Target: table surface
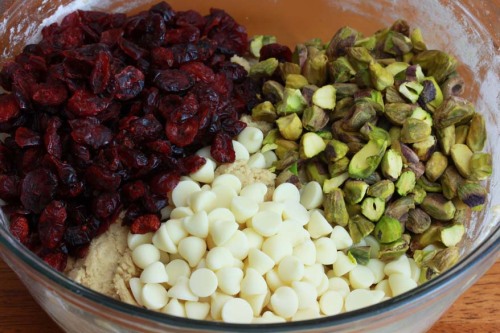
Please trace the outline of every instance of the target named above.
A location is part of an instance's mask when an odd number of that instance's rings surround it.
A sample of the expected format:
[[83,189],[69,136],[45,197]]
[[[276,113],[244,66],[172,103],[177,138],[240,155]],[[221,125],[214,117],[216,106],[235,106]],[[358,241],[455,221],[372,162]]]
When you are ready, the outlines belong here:
[[[500,324],[500,316],[497,307],[500,301],[500,259],[480,280],[456,301],[453,305],[433,327],[428,333],[490,333],[499,332]],[[58,327],[45,313],[33,299],[14,273],[0,259],[0,332],[7,333],[11,332],[20,333],[63,333]]]

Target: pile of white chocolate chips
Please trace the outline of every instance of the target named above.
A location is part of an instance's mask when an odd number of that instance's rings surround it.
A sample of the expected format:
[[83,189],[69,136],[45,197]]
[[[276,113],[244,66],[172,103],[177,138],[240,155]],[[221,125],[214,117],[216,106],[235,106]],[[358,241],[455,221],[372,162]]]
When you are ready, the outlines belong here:
[[265,154],[259,153],[263,139],[262,130],[248,126],[233,143],[236,153],[236,163],[218,167],[210,157],[209,149],[203,149],[198,153],[207,158],[207,163],[198,171],[188,177],[184,177],[171,194],[169,211],[164,213],[168,218],[154,234],[129,234],[127,244],[132,253],[133,263],[138,267],[137,276],[130,279],[128,285],[135,300],[140,306],[172,315],[196,319],[220,320],[232,323],[264,323],[302,320],[333,315],[369,306],[417,287],[420,270],[413,260],[404,255],[391,262],[384,262],[376,258],[377,242],[371,235],[355,246],[370,245],[374,252],[366,265],[360,264],[346,251],[354,245],[349,233],[341,226],[332,226],[325,218],[322,208],[323,192],[319,183],[311,181],[299,190],[294,184],[283,183],[274,188],[274,175],[266,170],[276,158],[272,151]]

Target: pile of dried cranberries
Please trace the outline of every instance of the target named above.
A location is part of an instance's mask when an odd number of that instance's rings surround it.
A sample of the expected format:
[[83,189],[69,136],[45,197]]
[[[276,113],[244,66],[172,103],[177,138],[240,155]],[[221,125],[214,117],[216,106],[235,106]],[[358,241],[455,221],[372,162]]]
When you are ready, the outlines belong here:
[[63,271],[68,256],[84,256],[91,240],[116,220],[120,212],[125,210],[124,223],[131,225],[131,231],[144,232],[159,227],[159,211],[168,204],[166,193],[176,185],[181,175],[194,172],[205,163],[204,158],[192,154],[201,147],[211,145],[212,156],[220,162],[234,162],[231,139],[246,126],[237,119],[256,104],[260,84],[248,78],[244,68],[230,61],[231,56],[246,54],[248,45],[246,30],[224,11],[212,9],[206,17],[194,11],[176,12],[164,2],[134,16],[88,11],[77,11],[65,17],[60,24],[53,24],[43,29],[41,43],[26,46],[21,54],[5,65],[0,73],[0,84],[9,94],[0,94],[0,131],[7,134],[0,146],[0,197],[8,204],[2,208],[11,220],[11,233],[52,266]]

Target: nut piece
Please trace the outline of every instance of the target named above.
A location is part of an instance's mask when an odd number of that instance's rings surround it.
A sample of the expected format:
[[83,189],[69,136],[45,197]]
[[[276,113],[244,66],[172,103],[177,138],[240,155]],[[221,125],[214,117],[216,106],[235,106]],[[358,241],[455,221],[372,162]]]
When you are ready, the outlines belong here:
[[393,194],[395,189],[394,184],[392,181],[388,180],[381,180],[370,186],[369,187],[367,191],[367,195],[374,197],[379,198],[385,201],[387,201],[391,198]]
[[325,194],[323,205],[326,218],[328,222],[336,224],[344,227],[348,225],[349,220],[349,216],[346,207],[343,195],[342,190],[337,188],[338,189],[334,189],[329,193]]
[[327,142],[325,147],[324,154],[325,157],[328,162],[336,162],[345,157],[349,150],[348,146],[344,143],[340,141],[333,139]]
[[478,180],[476,181],[484,180],[490,177],[492,173],[492,159],[491,154],[487,153],[474,153],[470,161],[471,170],[471,174],[469,178],[472,180]]
[[414,199],[410,196],[404,196],[390,203],[387,207],[386,212],[385,210],[385,215],[399,220],[400,219],[410,211],[410,210],[415,208],[415,203]]
[[327,68],[328,58],[324,51],[320,51],[313,47],[308,47],[308,56],[302,68],[302,74],[308,81],[311,84],[317,85],[319,87],[324,85],[326,81],[327,77]]
[[463,144],[455,144],[451,149],[450,153],[453,161],[456,167],[459,172],[463,177],[468,178],[471,174],[471,160],[473,153],[467,145]]
[[344,157],[339,160],[333,163],[329,163],[328,167],[328,171],[330,175],[330,177],[334,177],[345,172],[347,172],[350,161],[348,157]]
[[380,260],[387,261],[391,261],[397,259],[406,253],[409,249],[409,243],[410,239],[407,235],[403,235],[403,237],[391,243],[385,244],[380,244],[380,248],[378,256]]
[[409,211],[407,220],[405,224],[406,228],[412,232],[416,234],[420,234],[426,231],[431,225],[431,217],[420,208],[416,208]]
[[349,233],[354,243],[358,243],[367,236],[374,230],[375,226],[373,223],[364,217],[358,214],[349,219],[348,225]]
[[346,50],[351,47],[355,45],[356,41],[361,37],[360,33],[351,27],[345,26],[338,30],[332,38],[327,47],[326,51],[328,58],[333,59],[346,54]]
[[433,218],[442,221],[447,221],[451,220],[454,216],[456,209],[452,201],[447,200],[443,195],[436,193],[428,193],[420,206],[423,210]]
[[457,64],[457,60],[452,56],[444,52],[437,50],[427,50],[419,53],[414,56],[411,61],[414,64],[419,64],[427,75],[435,78],[438,83],[442,82],[452,73],[456,70]]
[[440,179],[442,186],[442,192],[445,198],[450,200],[456,197],[458,188],[465,180],[461,177],[456,168],[452,164],[446,168]]
[[487,191],[483,186],[478,183],[474,182],[466,181],[462,185],[458,186],[458,191],[457,191],[459,199],[474,210],[477,211],[482,209],[486,201]]
[[443,173],[446,169],[448,165],[448,159],[445,155],[440,152],[434,152],[429,159],[426,164],[426,168],[425,173],[426,177],[432,182],[436,181]]
[[326,145],[323,139],[317,134],[313,132],[308,132],[301,136],[300,145],[300,158],[305,159],[313,157],[317,155],[325,149]]
[[478,152],[483,150],[486,140],[487,136],[486,131],[485,121],[481,114],[475,113],[471,120],[469,129],[466,140],[466,143],[473,152]]
[[324,128],[327,124],[329,120],[328,114],[321,108],[315,105],[306,108],[302,116],[302,123],[304,128],[310,131],[319,131]]
[[450,155],[451,148],[456,142],[455,126],[453,125],[452,125],[447,127],[440,129],[437,130],[437,134],[441,148],[442,152],[446,155]]
[[401,224],[397,219],[387,216],[383,216],[377,223],[374,230],[374,235],[377,240],[382,244],[386,244],[394,242],[401,238],[403,232]]
[[282,101],[284,96],[284,87],[279,83],[273,80],[268,80],[263,84],[262,88],[262,92],[265,98],[271,102],[272,103],[276,103]]
[[455,127],[455,143],[458,144],[465,144],[469,129],[469,125],[460,125]]
[[377,90],[381,91],[394,84],[394,78],[392,74],[378,63],[377,62],[373,62],[369,64],[369,69],[371,81],[373,85]]
[[363,201],[361,205],[361,211],[363,215],[371,221],[374,222],[378,221],[384,213],[385,209],[385,201],[380,198],[376,198],[368,197],[363,200]]
[[321,186],[323,186],[325,179],[326,181],[329,177],[329,173],[324,163],[316,159],[313,159],[306,162],[305,170],[307,177],[309,181],[314,181],[318,182]]
[[475,112],[474,105],[468,101],[460,97],[452,96],[447,99],[442,103],[440,107],[436,109],[433,115],[434,125],[437,129],[442,129],[449,126],[454,125],[460,125],[469,122],[473,116]]
[[259,62],[253,65],[250,69],[249,76],[258,77],[267,77],[271,76],[278,67],[279,61],[275,58],[269,58],[267,59]]
[[314,92],[312,96],[312,102],[316,105],[323,109],[332,110],[335,108],[336,100],[336,88],[332,85],[326,85],[321,87]]
[[460,256],[459,248],[455,246],[451,246],[453,247],[448,247],[439,251],[432,259],[427,265],[432,268],[437,272],[441,273],[445,271],[455,265],[458,260]]
[[[299,89],[309,84],[307,80],[303,75],[290,73],[291,74],[286,74],[285,87],[288,88]],[[282,74],[285,75],[285,73]]]
[[360,203],[363,199],[369,186],[368,184],[363,181],[357,180],[349,180],[345,182],[345,183],[343,188],[346,202],[350,204],[355,204]]
[[361,247],[355,247],[348,250],[348,255],[352,256],[356,260],[357,264],[363,265],[367,265],[370,259],[370,247],[368,246],[365,246]]
[[377,168],[380,163],[383,156],[387,147],[388,142],[385,140],[369,140],[367,144],[359,151],[353,156],[349,165],[349,175],[354,178],[366,178],[372,174]]
[[333,61],[328,63],[328,68],[329,74],[331,78],[333,83],[344,83],[349,81],[356,73],[354,69],[345,57],[339,57]]
[[253,120],[262,121],[273,122],[276,120],[277,116],[276,111],[272,103],[268,101],[265,101],[261,103],[256,105],[252,110],[252,116]]
[[291,88],[284,88],[283,100],[277,104],[277,113],[281,115],[286,114],[302,112],[307,105],[307,102],[302,95],[300,90]]
[[416,182],[416,176],[414,172],[409,170],[404,172],[403,172],[397,181],[395,185],[398,194],[402,196],[405,196],[412,191],[415,186]]
[[463,237],[465,233],[465,228],[463,224],[456,224],[454,225],[449,227],[445,227],[441,229],[440,234],[440,238],[442,243],[447,247],[455,246],[460,242]]
[[401,156],[396,150],[392,149],[388,149],[384,155],[381,162],[381,170],[384,177],[394,181],[400,177],[403,166],[403,161]]
[[295,112],[287,116],[281,117],[276,120],[276,124],[278,128],[280,133],[285,139],[290,140],[295,140],[299,139],[302,133],[302,121]]
[[426,122],[422,120],[410,117],[406,119],[404,123],[401,132],[401,141],[404,143],[415,143],[427,139],[431,134],[432,129],[430,125]]

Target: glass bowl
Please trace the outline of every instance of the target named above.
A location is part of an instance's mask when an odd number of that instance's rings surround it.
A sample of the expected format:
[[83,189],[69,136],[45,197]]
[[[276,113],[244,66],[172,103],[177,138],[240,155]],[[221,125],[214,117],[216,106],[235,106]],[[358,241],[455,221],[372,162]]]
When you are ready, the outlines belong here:
[[[280,42],[289,45],[318,36],[327,41],[338,28],[348,24],[365,33],[372,33],[378,29],[389,25],[398,18],[405,18],[413,27],[420,26],[428,46],[448,51],[456,56],[462,65],[459,70],[467,83],[465,97],[474,102],[478,111],[485,117],[489,134],[486,150],[492,153],[494,176],[485,184],[490,194],[484,210],[474,216],[468,227],[461,260],[454,267],[427,283],[411,291],[373,306],[331,317],[285,324],[259,325],[241,325],[183,319],[138,308],[107,297],[81,286],[49,267],[9,235],[7,218],[0,211],[0,256],[13,269],[45,311],[67,332],[203,332],[228,331],[241,332],[286,331],[329,332],[426,332],[463,292],[485,273],[498,257],[500,246],[500,151],[499,139],[500,133],[499,89],[500,85],[499,30],[494,26],[498,18],[498,1],[407,0],[403,1],[386,0],[368,1],[353,0],[335,1],[324,0],[304,1],[300,0],[216,1],[169,1],[176,10],[195,9],[207,14],[209,7],[223,8],[249,29],[249,34],[275,34]],[[20,51],[24,45],[37,39],[42,26],[53,22],[76,8],[121,11],[132,13],[149,7],[158,1],[64,0],[46,0],[14,1],[0,1],[0,65]]]

